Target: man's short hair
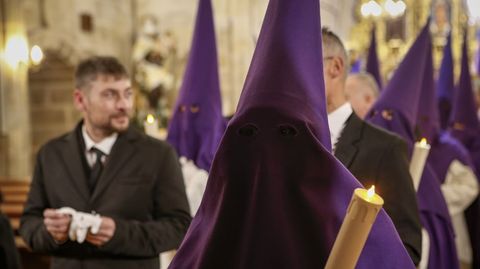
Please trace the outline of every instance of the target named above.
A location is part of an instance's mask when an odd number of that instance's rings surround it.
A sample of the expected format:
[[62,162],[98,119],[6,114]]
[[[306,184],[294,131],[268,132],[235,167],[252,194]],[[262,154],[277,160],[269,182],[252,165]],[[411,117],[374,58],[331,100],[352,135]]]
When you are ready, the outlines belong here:
[[129,77],[128,73],[125,68],[117,59],[113,57],[103,56],[94,56],[83,61],[78,65],[75,74],[75,85],[77,89],[85,89],[89,87],[90,82],[94,81],[99,75],[112,76],[116,79],[127,78]]
[[378,97],[380,90],[379,91],[379,86],[377,82],[373,76],[369,73],[365,72],[361,72],[359,73],[351,74],[350,73],[349,78],[353,78],[358,80],[365,85],[370,89],[370,93],[375,97]]
[[328,57],[337,56],[342,58],[344,62],[345,69],[345,73],[344,75],[346,79],[349,70],[349,66],[348,55],[344,45],[340,38],[332,31],[326,27],[322,27],[322,40],[323,50],[324,54],[323,57]]

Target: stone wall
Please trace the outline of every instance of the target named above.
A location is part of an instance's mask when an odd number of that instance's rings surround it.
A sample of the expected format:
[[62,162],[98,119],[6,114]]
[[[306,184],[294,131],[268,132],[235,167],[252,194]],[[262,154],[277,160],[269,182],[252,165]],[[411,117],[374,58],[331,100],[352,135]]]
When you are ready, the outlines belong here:
[[49,140],[66,132],[72,129],[80,118],[80,115],[74,107],[73,103],[74,75],[74,67],[70,65],[63,59],[56,54],[47,52],[45,60],[39,69],[30,70],[29,77],[30,111],[32,126],[32,151],[35,155],[39,148],[41,146]]
[[[225,115],[233,113],[236,107],[251,60],[255,46],[255,42],[260,30],[269,0],[232,0],[228,1],[222,0],[212,0],[217,39],[217,46],[219,58],[219,67],[223,104],[223,110]],[[152,14],[158,19],[161,31],[172,31],[178,42],[178,53],[181,65],[178,76],[181,78],[189,50],[198,0],[137,0],[135,14],[137,26],[142,17]],[[328,26],[343,38],[348,36],[350,27],[353,22],[353,0],[321,0],[322,24]],[[181,83],[180,79],[176,88],[178,89]],[[339,16],[343,20],[338,20]]]
[[[45,0],[41,1],[25,1],[24,10],[30,43],[39,45],[45,50],[54,51],[59,54],[74,66],[79,60],[92,55],[110,55],[118,57],[125,65],[129,67],[132,41],[132,26],[133,16],[131,6],[132,0]],[[86,28],[82,23],[82,15],[89,17],[91,28]]]
[[[28,94],[27,77],[28,63],[22,62],[7,61],[6,54],[0,54],[0,116],[1,120],[0,131],[1,140],[0,159],[3,163],[3,167],[0,171],[0,176],[4,176],[18,178],[23,178],[31,173],[30,120],[28,106]],[[2,43],[3,51],[7,48],[6,43],[17,44],[9,47],[16,49],[16,56],[25,51],[21,50],[22,38],[25,38],[26,32],[22,10],[22,0],[0,0],[2,11],[2,21],[0,24],[0,34],[4,34]],[[11,40],[17,40],[15,43]]]

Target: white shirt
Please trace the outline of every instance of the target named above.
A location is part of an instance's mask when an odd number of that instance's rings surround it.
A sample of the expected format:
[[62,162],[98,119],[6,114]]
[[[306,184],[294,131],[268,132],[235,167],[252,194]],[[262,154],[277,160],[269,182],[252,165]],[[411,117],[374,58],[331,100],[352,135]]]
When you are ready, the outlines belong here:
[[346,122],[353,112],[352,105],[348,102],[346,102],[346,103],[339,107],[334,111],[328,114],[328,121],[330,132],[331,142],[333,150],[335,150],[335,145],[340,137],[341,133],[343,130],[346,124]]
[[473,254],[469,237],[468,230],[464,214],[464,210],[466,210],[478,195],[479,189],[477,178],[471,168],[462,164],[459,160],[454,160],[449,167],[445,180],[441,187],[442,192],[446,201],[452,220],[453,227],[456,235],[455,240],[458,254],[460,261],[467,263],[471,263]]
[[82,128],[82,133],[85,144],[85,154],[88,165],[92,168],[96,161],[96,153],[89,151],[94,147],[101,151],[105,154],[102,158],[102,163],[104,163],[107,157],[110,153],[114,144],[115,143],[118,136],[118,133],[114,133],[108,137],[104,138],[101,142],[95,143],[87,133],[85,125],[83,125]]

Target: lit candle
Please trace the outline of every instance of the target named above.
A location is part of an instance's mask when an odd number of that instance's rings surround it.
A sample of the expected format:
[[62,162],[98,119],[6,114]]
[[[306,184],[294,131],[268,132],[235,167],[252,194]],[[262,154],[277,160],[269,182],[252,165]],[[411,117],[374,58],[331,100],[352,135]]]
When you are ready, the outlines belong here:
[[413,153],[412,158],[410,164],[410,173],[412,177],[415,190],[418,191],[418,188],[420,183],[421,177],[423,173],[426,161],[428,157],[431,146],[427,143],[427,141],[424,137],[420,142],[416,142],[415,144]]
[[368,191],[362,188],[355,189],[348,207],[347,212],[332,249],[326,264],[325,269],[354,269],[357,263],[359,257],[367,239],[372,226],[378,214],[384,203],[383,199],[377,194],[375,192],[374,185]]
[[144,123],[144,129],[146,134],[153,137],[158,138],[159,138],[159,126],[158,121],[152,114],[148,114],[148,115]]

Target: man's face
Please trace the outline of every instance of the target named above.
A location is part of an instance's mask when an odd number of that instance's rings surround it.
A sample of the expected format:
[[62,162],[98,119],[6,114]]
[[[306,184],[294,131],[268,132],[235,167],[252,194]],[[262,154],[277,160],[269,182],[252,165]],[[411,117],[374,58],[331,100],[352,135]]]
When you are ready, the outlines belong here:
[[75,102],[76,106],[83,114],[85,123],[92,128],[107,134],[125,131],[129,126],[129,120],[132,114],[133,108],[133,92],[130,81],[127,77],[116,78],[110,75],[98,75],[96,79],[90,83],[89,87],[79,90],[75,90]]
[[348,101],[351,103],[352,107],[355,112],[360,118],[364,119],[366,115],[375,102],[375,99],[371,93],[371,90],[368,88],[369,86],[357,79],[353,77],[348,77],[346,83],[345,90]]

